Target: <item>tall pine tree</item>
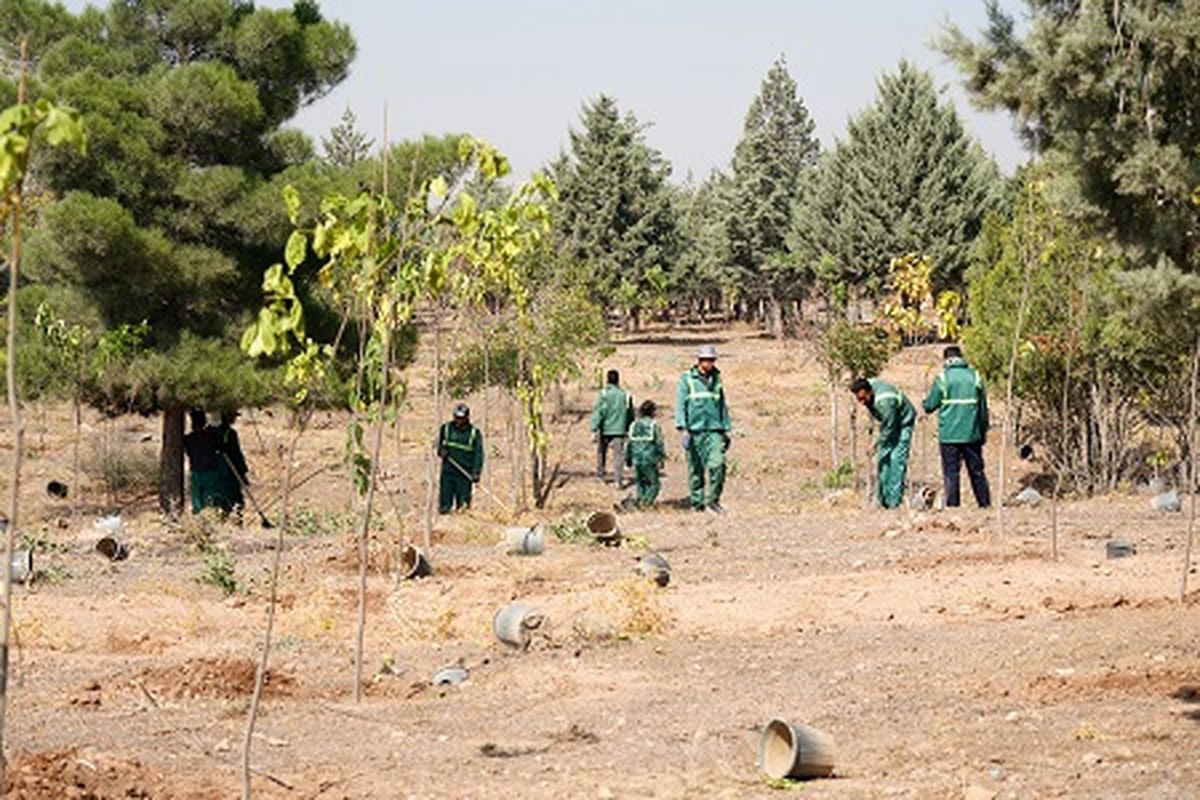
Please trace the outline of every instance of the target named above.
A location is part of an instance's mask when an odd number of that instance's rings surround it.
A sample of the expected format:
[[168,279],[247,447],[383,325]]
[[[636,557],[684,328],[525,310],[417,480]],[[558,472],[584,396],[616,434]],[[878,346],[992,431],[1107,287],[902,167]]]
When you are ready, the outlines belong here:
[[331,129],[328,137],[322,137],[321,142],[326,161],[337,167],[346,168],[351,167],[367,158],[374,143],[370,138],[357,127],[357,118],[348,106],[344,111],[338,124]]
[[1200,3],[1195,0],[1113,0],[1109,2],[1069,3],[1029,0],[1024,36],[1019,34],[1016,23],[992,0],[987,3],[989,27],[977,41],[950,26],[938,43],[941,50],[956,62],[976,103],[1012,112],[1027,143],[1053,165],[1060,177],[1054,182],[1073,215],[1116,234],[1137,263],[1152,267],[1162,256],[1179,268],[1200,271],[1200,217],[1192,196],[1200,182],[1200,128],[1196,112],[1200,88]]
[[777,311],[785,288],[778,271],[772,268],[785,251],[787,235],[792,225],[794,206],[800,196],[806,176],[815,164],[820,145],[813,135],[814,125],[797,90],[797,85],[781,56],[771,67],[745,117],[742,137],[735,149],[725,207],[730,265],[736,272],[739,283],[759,295],[770,299]]
[[607,310],[620,309],[635,325],[642,308],[661,297],[665,279],[677,255],[680,237],[669,179],[670,167],[660,153],[645,142],[644,127],[631,113],[621,114],[614,98],[603,95],[583,108],[580,131],[570,131],[570,152],[560,157],[552,169],[560,191],[556,224],[562,253],[583,271],[582,282],[588,286],[596,302]]
[[880,78],[876,102],[849,123],[847,137],[821,165],[815,187],[798,208],[794,240],[801,262],[811,266],[832,261],[845,283],[875,292],[882,288],[891,259],[914,252],[931,258],[935,289],[959,286],[985,213],[997,203],[1002,184],[995,165],[965,131],[952,105],[941,102],[931,77],[903,60],[895,72]]

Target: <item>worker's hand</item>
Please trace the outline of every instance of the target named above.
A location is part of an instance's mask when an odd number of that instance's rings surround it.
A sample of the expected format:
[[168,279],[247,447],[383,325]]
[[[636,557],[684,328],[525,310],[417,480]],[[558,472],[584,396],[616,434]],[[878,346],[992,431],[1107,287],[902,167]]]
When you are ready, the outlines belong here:
[[727,452],[731,445],[732,441],[731,436],[727,433],[723,433],[723,450]]
[[689,432],[684,432],[681,437],[681,445],[684,452],[686,453],[690,451],[691,440],[691,436]]
[[437,456],[442,459],[445,459],[447,455],[447,450],[443,447],[439,447],[436,452]]
[[481,476],[479,475],[472,475],[471,479],[473,484],[478,484],[480,481]]
[[592,442],[594,443],[598,443],[600,438],[600,436],[599,432],[593,432],[592,435]]

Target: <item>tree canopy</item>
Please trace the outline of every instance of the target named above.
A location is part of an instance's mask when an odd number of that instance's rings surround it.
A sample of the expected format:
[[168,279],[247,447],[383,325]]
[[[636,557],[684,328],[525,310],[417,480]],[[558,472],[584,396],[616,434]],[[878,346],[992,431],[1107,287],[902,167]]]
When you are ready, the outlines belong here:
[[976,142],[967,135],[953,107],[940,98],[930,75],[902,61],[895,71],[880,78],[876,101],[848,124],[847,137],[821,162],[813,190],[800,202],[793,234],[799,262],[811,269],[825,260],[834,265],[841,281],[877,292],[883,287],[890,260],[912,252],[929,257],[932,263],[935,288],[959,286],[985,212],[999,201],[1000,184],[998,171]]

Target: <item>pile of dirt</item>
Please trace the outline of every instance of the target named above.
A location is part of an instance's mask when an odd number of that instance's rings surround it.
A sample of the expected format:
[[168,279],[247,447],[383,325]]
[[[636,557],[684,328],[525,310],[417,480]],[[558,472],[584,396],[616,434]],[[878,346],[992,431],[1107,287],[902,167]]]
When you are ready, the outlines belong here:
[[1035,678],[1030,685],[1030,691],[1034,698],[1044,703],[1051,704],[1067,700],[1105,696],[1144,696],[1173,697],[1194,703],[1190,698],[1200,686],[1200,663],[1167,667],[1136,670],[1124,670],[1113,668],[1104,672],[1079,675],[1045,675]]
[[216,791],[188,790],[185,794],[168,786],[163,775],[150,770],[136,760],[123,759],[109,754],[84,751],[77,748],[17,754],[10,763],[7,772],[4,797],[8,800],[40,800],[44,798],[61,798],[75,800],[94,800],[152,798],[159,800],[174,798],[197,800],[220,797]]
[[[210,658],[190,659],[176,666],[146,668],[139,677],[142,684],[152,695],[179,698],[212,697],[230,699],[250,696],[254,689],[257,664],[249,658]],[[284,697],[292,695],[296,680],[278,669],[268,669],[264,680],[264,697]]]

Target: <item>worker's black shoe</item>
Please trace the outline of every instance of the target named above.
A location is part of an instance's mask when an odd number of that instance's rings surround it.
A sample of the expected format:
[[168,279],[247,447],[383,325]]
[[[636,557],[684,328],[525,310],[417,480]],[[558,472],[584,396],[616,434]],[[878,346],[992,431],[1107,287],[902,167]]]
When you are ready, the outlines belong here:
[[718,502],[714,502],[709,504],[706,510],[710,513],[720,515],[724,515],[726,512],[724,508]]

